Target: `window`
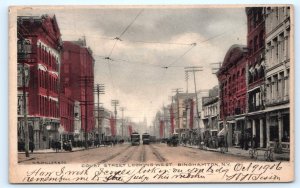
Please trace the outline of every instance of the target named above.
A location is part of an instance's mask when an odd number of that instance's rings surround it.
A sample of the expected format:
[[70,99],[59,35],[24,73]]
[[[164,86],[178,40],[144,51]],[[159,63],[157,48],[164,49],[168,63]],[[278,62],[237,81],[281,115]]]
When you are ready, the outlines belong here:
[[278,76],[276,75],[272,78],[274,78],[274,87],[273,100],[276,100],[278,96]]
[[279,53],[279,62],[282,62],[284,59],[285,48],[284,45],[285,47],[284,33],[282,32],[279,36],[279,51],[278,49]]
[[277,36],[273,41],[275,49],[274,51],[275,55],[274,53],[275,57],[273,60],[276,65],[278,62],[279,48],[279,46]]
[[271,42],[268,42],[267,45],[267,51],[266,49],[267,54],[266,57],[267,55],[266,59],[267,57],[267,62],[270,66],[272,63],[272,49]]
[[279,93],[280,96],[281,101],[282,100],[284,96],[285,87],[285,83],[284,72],[282,72],[278,75],[280,75],[280,79],[281,83],[279,84],[280,90],[280,95]]

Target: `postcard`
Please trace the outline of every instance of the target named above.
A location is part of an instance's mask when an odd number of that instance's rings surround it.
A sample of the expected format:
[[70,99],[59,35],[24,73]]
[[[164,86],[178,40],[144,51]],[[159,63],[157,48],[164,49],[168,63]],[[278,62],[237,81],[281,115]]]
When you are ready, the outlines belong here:
[[294,180],[294,23],[294,10],[292,5],[264,5],[179,5],[93,6],[11,6],[9,10],[9,182],[30,184],[41,183],[202,183],[290,182]]

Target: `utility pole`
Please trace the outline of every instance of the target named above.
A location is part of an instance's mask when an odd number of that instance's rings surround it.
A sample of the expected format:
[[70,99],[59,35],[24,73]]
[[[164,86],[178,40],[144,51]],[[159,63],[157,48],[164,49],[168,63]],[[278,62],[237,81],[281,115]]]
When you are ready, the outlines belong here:
[[104,84],[96,84],[96,87],[94,88],[94,92],[97,93],[97,116],[98,132],[98,140],[101,145],[102,139],[102,119],[99,118],[101,118],[100,113],[100,94],[105,94]]
[[187,71],[185,71],[185,79],[187,83],[186,92],[187,93],[188,93],[188,89],[189,87],[188,83],[189,77],[189,72]]
[[87,90],[88,88],[88,84],[91,85],[93,85],[93,77],[91,76],[81,76],[79,80],[79,81],[84,83],[85,97],[84,101],[79,101],[82,102],[84,104],[85,108],[85,126],[84,128],[85,132],[84,137],[85,135],[85,149],[88,149],[88,142],[87,144],[88,138],[88,134],[87,130],[88,126],[87,127],[88,123],[88,107],[89,105],[93,105],[94,107],[94,101],[88,101],[88,94]]
[[123,107],[120,108],[120,109],[122,112],[122,139],[124,139],[124,112],[125,108]]
[[196,107],[197,117],[198,133],[198,137],[200,140],[198,141],[201,141],[200,123],[200,116],[198,106],[198,98],[197,91],[196,82],[195,73],[198,72],[203,71],[203,67],[199,66],[193,66],[191,67],[185,67],[185,71],[187,72],[191,72],[193,73],[194,81],[195,94],[196,96],[195,95],[196,99]]
[[[180,93],[184,92],[182,90],[184,89],[180,88],[176,88],[171,91],[174,92],[175,92],[177,97],[177,120],[176,125],[179,130],[180,130],[180,124],[179,119],[180,121],[180,117],[179,114],[180,116],[179,111],[179,93]],[[180,133],[180,138],[181,136],[181,131]]]
[[22,36],[20,40],[20,43],[21,47],[19,52],[18,50],[18,61],[22,61],[22,78],[23,102],[23,110],[24,120],[23,118],[24,126],[24,137],[25,145],[25,156],[28,157],[29,157],[29,137],[28,126],[27,111],[27,107],[26,90],[26,81],[25,66],[25,62],[27,54],[26,50],[25,49],[25,40]]
[[117,126],[117,106],[119,106],[119,101],[117,100],[111,100],[111,104],[114,108],[115,120],[115,126]]

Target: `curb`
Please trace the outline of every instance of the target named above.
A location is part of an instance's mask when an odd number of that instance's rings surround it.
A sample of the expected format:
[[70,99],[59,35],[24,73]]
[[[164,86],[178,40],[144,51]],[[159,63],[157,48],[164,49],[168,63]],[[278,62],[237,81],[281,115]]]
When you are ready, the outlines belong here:
[[32,160],[36,159],[36,157],[29,157],[31,158],[27,158],[23,160],[18,160],[18,163],[20,163]]
[[[233,153],[225,152],[224,154],[235,156],[237,156],[247,158],[250,156],[248,155],[237,154]],[[280,161],[290,161],[290,158],[288,157],[277,156],[275,161],[277,160]],[[215,152],[220,152],[220,151],[212,149],[201,149],[202,151]],[[196,148],[191,146],[185,146],[183,145],[181,146],[195,149],[199,149],[200,148]],[[265,160],[260,160],[263,161]]]
[[[68,153],[82,151],[86,150],[87,149],[83,148],[81,149],[69,151],[65,151],[65,150],[57,152],[55,150],[48,152],[35,152],[29,154],[42,154],[57,153]],[[108,147],[111,147],[109,146],[99,146],[101,147],[96,147],[88,148],[87,150],[96,149]],[[25,154],[25,152],[18,152],[18,154]],[[114,147],[113,145],[112,147]]]

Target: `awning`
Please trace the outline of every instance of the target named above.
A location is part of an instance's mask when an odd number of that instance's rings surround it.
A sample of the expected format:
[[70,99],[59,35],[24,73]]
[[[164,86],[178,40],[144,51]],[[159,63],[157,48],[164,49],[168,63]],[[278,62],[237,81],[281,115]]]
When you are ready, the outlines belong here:
[[226,131],[224,127],[217,135],[218,136],[224,136],[226,133]]

